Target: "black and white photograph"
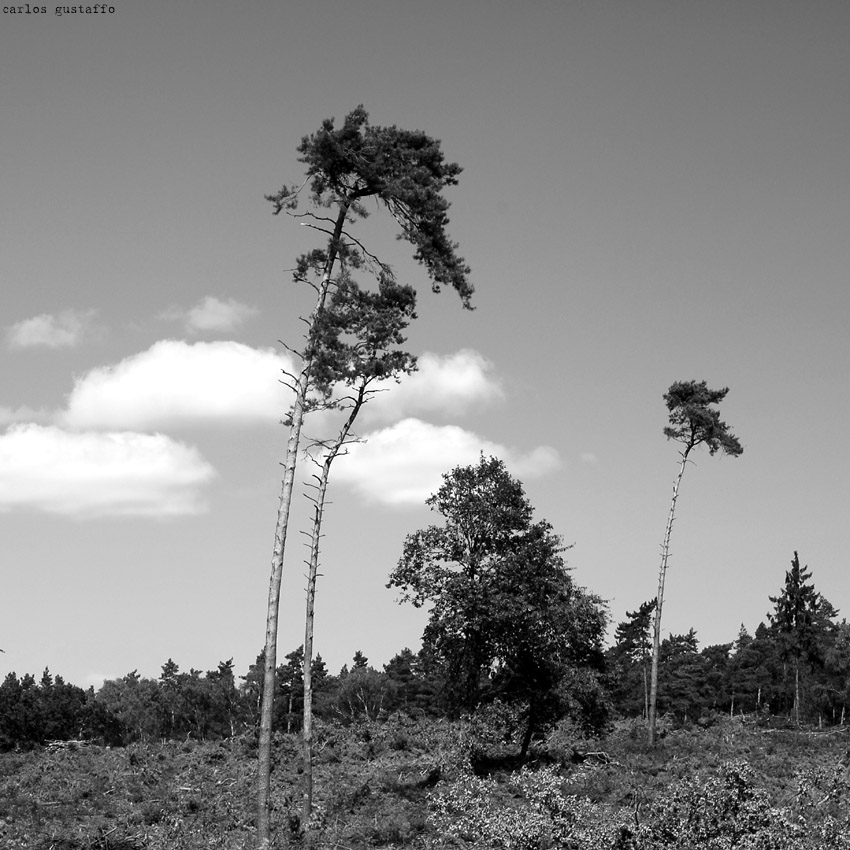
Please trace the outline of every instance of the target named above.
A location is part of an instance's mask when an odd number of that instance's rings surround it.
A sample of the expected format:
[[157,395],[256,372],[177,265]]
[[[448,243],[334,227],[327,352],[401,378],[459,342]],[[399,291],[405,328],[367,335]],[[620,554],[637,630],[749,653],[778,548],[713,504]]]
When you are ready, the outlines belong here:
[[116,0],[102,5],[19,3],[0,8],[0,848],[35,850],[229,850],[403,848],[429,850],[850,850],[850,3],[838,0]]

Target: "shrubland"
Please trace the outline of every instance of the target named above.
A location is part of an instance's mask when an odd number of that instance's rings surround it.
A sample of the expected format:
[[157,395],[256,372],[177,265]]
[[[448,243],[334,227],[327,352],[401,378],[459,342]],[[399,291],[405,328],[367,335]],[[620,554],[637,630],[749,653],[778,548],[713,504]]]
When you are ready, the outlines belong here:
[[[595,738],[566,720],[535,741],[524,763],[518,759],[525,727],[518,712],[498,704],[455,720],[394,714],[384,720],[318,720],[314,731],[316,799],[308,842],[300,820],[301,767],[299,735],[279,732],[274,737],[272,780],[272,824],[277,846],[343,848],[473,848],[603,850],[650,850],[680,848],[797,849],[850,848],[850,765],[847,726],[823,730],[793,726],[778,728],[749,717],[705,716],[699,724],[674,725],[663,717],[656,747],[647,747],[644,721],[617,721]],[[38,850],[164,850],[168,848],[250,848],[255,840],[256,733],[250,731],[219,741],[153,741],[118,747],[76,744],[0,754],[0,847]]]

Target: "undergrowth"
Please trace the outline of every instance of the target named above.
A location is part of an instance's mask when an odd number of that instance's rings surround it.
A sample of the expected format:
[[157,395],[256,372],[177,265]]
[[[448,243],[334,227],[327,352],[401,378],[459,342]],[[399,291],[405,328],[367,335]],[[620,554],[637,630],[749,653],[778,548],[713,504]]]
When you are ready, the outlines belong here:
[[[517,764],[519,726],[508,712],[497,710],[457,722],[396,716],[382,723],[318,723],[315,732],[315,803],[309,842],[315,848],[463,848],[517,850],[662,850],[735,848],[739,850],[850,850],[850,732],[766,728],[723,717],[685,729],[667,729],[653,750],[645,745],[645,730],[640,723],[620,723],[603,738],[589,738],[566,722],[535,744],[525,766]],[[232,741],[136,744],[124,748],[86,747],[0,756],[0,848],[35,850],[243,850],[254,846],[256,742],[250,735]],[[300,815],[301,769],[297,736],[275,736],[273,778],[273,827],[277,848],[306,846]]]

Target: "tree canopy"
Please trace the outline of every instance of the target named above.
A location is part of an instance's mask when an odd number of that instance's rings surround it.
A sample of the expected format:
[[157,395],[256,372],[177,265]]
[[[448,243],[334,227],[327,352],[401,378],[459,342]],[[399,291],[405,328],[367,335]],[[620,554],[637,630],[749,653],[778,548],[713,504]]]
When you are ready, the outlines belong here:
[[717,390],[708,389],[706,381],[674,382],[664,396],[669,413],[669,425],[664,428],[664,434],[669,438],[684,444],[686,453],[702,443],[707,446],[711,455],[720,450],[731,456],[738,456],[743,452],[743,448],[726,423],[720,420],[718,411],[709,406],[721,403],[728,393],[728,388]]
[[[333,118],[326,119],[318,132],[303,137],[298,149],[301,161],[307,165],[307,175],[314,207],[320,209],[335,205],[349,213],[365,216],[368,211],[362,202],[371,197],[380,201],[400,227],[399,237],[414,245],[414,258],[425,266],[436,292],[444,285],[455,289],[466,307],[470,308],[474,289],[467,277],[471,271],[447,233],[449,201],[441,194],[444,188],[457,184],[461,166],[446,162],[439,142],[420,130],[404,130],[394,126],[372,126],[364,107],[360,105],[346,116],[341,127],[337,128]],[[356,242],[336,237],[328,249],[339,251],[340,258],[358,265],[371,256]],[[284,185],[279,192],[266,197],[274,204],[275,213],[297,209],[300,187]],[[323,252],[314,252],[310,265],[320,262],[327,255]],[[312,218],[328,221],[313,214]]]

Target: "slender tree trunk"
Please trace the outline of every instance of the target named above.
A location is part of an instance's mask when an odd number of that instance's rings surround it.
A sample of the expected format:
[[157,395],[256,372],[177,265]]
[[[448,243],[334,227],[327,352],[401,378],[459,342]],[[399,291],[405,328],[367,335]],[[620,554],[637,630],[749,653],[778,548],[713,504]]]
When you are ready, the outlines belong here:
[[317,571],[314,566],[318,558],[318,534],[315,527],[321,523],[320,509],[317,505],[314,523],[313,540],[311,548],[310,573],[308,579],[303,671],[304,694],[302,732],[303,780],[302,830],[306,834],[309,830],[309,823],[312,810],[313,780],[312,743],[312,704],[313,700],[312,677],[312,663],[315,595]]
[[[257,809],[257,850],[270,850],[270,796],[271,750],[279,608],[284,556],[298,451],[313,358],[308,355],[303,364],[297,385],[292,411],[276,526],[269,588],[265,645],[264,683],[260,713],[260,729],[258,751]],[[328,249],[328,254],[315,306],[308,320],[308,335],[324,307],[338,251],[337,245],[342,233],[350,201],[345,201],[340,208]]]
[[529,712],[528,723],[524,735],[521,746],[520,760],[524,762],[529,750],[536,722],[536,713],[534,701],[532,700],[529,705]]
[[799,687],[799,662],[798,658],[795,662],[795,691],[794,702],[795,722],[799,727],[800,719],[800,715],[799,708],[800,704]]
[[307,832],[312,809],[313,787],[312,756],[312,705],[313,701],[312,674],[315,599],[322,523],[331,465],[348,439],[352,427],[360,410],[366,399],[369,380],[361,382],[346,420],[333,444],[329,447],[318,478],[317,492],[314,502],[314,518],[311,533],[310,553],[307,590],[303,670],[304,696],[302,739],[304,782],[302,813],[302,829]]
[[675,517],[675,510],[680,486],[690,450],[690,445],[681,454],[682,458],[678,474],[673,485],[672,496],[662,549],[662,557],[659,572],[659,579],[654,622],[648,722],[648,742],[650,746],[655,746],[656,740],[656,728],[658,677],[658,667],[660,647],[661,623],[665,581],[669,557],[671,533]]

